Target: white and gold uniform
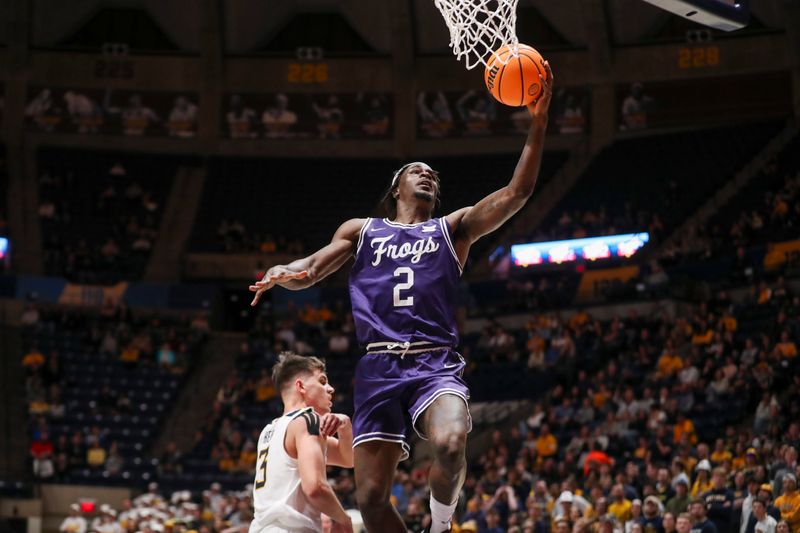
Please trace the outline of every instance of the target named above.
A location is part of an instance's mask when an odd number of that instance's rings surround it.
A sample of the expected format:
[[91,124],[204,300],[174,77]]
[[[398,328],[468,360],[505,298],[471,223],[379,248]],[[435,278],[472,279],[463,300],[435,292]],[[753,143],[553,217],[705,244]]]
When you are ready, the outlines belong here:
[[320,512],[313,507],[302,490],[297,460],[289,456],[284,445],[287,427],[297,417],[304,417],[310,434],[319,434],[319,416],[309,407],[288,413],[274,420],[262,430],[258,442],[258,452],[253,497],[255,513],[248,533],[279,533],[288,532],[307,533],[318,532],[322,529]]

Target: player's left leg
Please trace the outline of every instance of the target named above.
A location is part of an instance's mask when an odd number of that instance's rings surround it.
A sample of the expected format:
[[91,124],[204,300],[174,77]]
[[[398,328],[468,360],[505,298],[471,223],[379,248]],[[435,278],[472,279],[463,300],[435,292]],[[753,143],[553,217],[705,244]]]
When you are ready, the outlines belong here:
[[467,434],[470,429],[470,417],[465,400],[456,394],[445,394],[440,396],[427,407],[420,417],[422,429],[433,447],[434,459],[429,475],[432,496],[431,503],[432,519],[431,532],[446,531],[456,505],[459,493],[465,479],[466,471],[466,463],[465,454]]
[[405,452],[402,446],[398,443],[375,440],[361,443],[354,448],[356,492],[356,498],[366,529],[370,533],[376,532],[395,533],[408,531],[397,510],[390,502],[392,485],[398,463]]

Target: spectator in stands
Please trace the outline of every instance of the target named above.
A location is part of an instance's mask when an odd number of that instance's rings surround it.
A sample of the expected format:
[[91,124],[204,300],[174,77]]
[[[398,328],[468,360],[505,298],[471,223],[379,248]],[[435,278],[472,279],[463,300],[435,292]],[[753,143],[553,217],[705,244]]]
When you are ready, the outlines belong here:
[[230,97],[229,110],[226,114],[226,119],[229,136],[234,139],[249,138],[256,138],[258,134],[256,127],[257,117],[255,110],[245,105],[240,95],[235,94]]
[[692,529],[692,519],[689,513],[684,512],[678,515],[676,521],[676,533],[691,533]]
[[711,455],[711,461],[714,463],[719,465],[731,460],[732,456],[731,452],[727,448],[724,439],[718,438],[715,443],[715,448]]
[[30,452],[33,462],[33,472],[36,477],[44,479],[52,477],[55,472],[55,467],[53,461],[53,457],[55,450],[54,445],[50,439],[47,431],[42,431],[38,439],[32,442],[30,448]]
[[665,512],[663,516],[662,525],[663,533],[676,533],[676,520],[675,515],[669,512]]
[[658,497],[651,494],[644,499],[643,515],[639,522],[641,524],[644,533],[663,533],[662,517],[661,514],[662,505]]
[[[767,513],[779,520],[780,518],[780,511],[773,504],[773,496],[774,492],[772,484],[767,482],[760,485],[757,494],[757,498],[761,499],[767,502]],[[763,468],[759,471],[757,471],[757,478],[761,480],[766,479],[766,475],[760,475],[763,474]]]
[[31,456],[35,458],[53,454],[55,450],[53,442],[50,439],[48,430],[45,427],[39,434],[31,444],[30,451]]
[[712,487],[712,483],[710,478],[711,470],[710,462],[706,459],[702,459],[696,466],[696,476],[690,492],[691,497],[695,498],[709,491]]
[[417,99],[417,111],[420,122],[420,127],[426,136],[436,138],[447,137],[454,124],[452,113],[447,98],[443,92],[438,92],[432,97],[421,90]]
[[128,344],[122,351],[120,355],[120,360],[123,364],[123,366],[129,369],[135,369],[138,365],[139,360],[142,355],[142,345],[135,339]]
[[36,325],[39,321],[40,315],[38,309],[32,304],[28,304],[22,314],[20,318],[20,322],[23,326],[27,327],[31,327]]
[[242,472],[249,473],[255,468],[256,460],[256,452],[257,452],[255,443],[251,440],[247,440],[242,447],[237,462],[237,469]]
[[756,533],[776,533],[777,527],[777,521],[766,512],[766,502],[757,498],[752,504],[752,513],[754,517],[753,531]]
[[349,338],[340,330],[333,334],[330,338],[328,344],[329,353],[336,355],[340,355],[348,353],[350,346]]
[[63,98],[68,112],[79,133],[97,133],[99,126],[103,123],[102,111],[101,107],[94,101],[86,95],[72,91],[68,91],[64,93]]
[[231,376],[226,381],[224,385],[219,389],[216,399],[217,403],[224,407],[230,407],[237,402],[239,395],[237,388],[237,381],[235,376]]
[[660,506],[663,507],[669,499],[671,499],[675,493],[671,483],[671,481],[668,469],[664,468],[659,468],[657,474],[656,482],[654,488],[654,495],[658,498]]
[[667,341],[666,346],[658,362],[658,366],[659,376],[663,378],[668,379],[678,372],[683,368],[683,362],[679,355],[676,352],[673,341],[671,339]]
[[157,360],[158,364],[164,369],[169,371],[173,371],[177,369],[176,362],[177,364],[177,358],[175,352],[170,344],[166,342],[161,345],[158,351]]
[[718,532],[729,532],[731,529],[731,525],[733,514],[733,494],[731,490],[726,487],[727,472],[724,467],[718,467],[714,469],[712,480],[712,488],[703,497],[705,501],[709,519],[713,522]]
[[797,479],[795,474],[791,473],[785,473],[782,479],[782,494],[775,501],[775,506],[781,511],[781,518],[787,522],[791,531],[800,531],[800,493],[797,489]]
[[782,451],[782,459],[775,462],[772,466],[771,473],[776,492],[782,492],[782,484],[784,476],[796,471],[798,466],[798,456],[797,449],[793,446],[786,446]]
[[34,374],[26,379],[26,389],[28,405],[28,412],[32,415],[40,415],[48,412],[49,408],[46,397],[46,392],[43,385],[41,377],[39,374]]
[[54,106],[51,89],[45,88],[40,91],[36,96],[27,103],[25,110],[25,116],[34,121],[38,128],[44,131],[52,131],[60,120],[57,121],[52,118],[58,116],[61,112],[57,106]]
[[273,99],[273,103],[270,107],[266,108],[262,116],[262,123],[264,126],[266,138],[287,138],[293,136],[292,128],[297,122],[297,114],[289,109],[289,101],[288,96],[282,93],[277,93]]
[[544,424],[541,428],[539,435],[536,439],[535,444],[536,451],[539,456],[544,458],[551,457],[557,453],[558,449],[558,443],[554,435],[551,433],[548,425]]
[[780,342],[775,345],[774,352],[777,356],[787,359],[792,359],[797,357],[798,352],[796,344],[790,339],[789,331],[785,330],[781,332]]
[[37,374],[44,365],[45,364],[45,360],[44,356],[38,348],[35,345],[30,351],[25,354],[22,360],[22,366],[25,368],[28,375]]
[[666,462],[671,458],[674,451],[675,434],[682,435],[683,433],[683,429],[682,425],[676,425],[676,429],[670,437],[668,434],[667,428],[663,425],[659,425],[656,430],[656,434],[654,439],[650,448],[650,452],[653,458],[659,462]]
[[762,398],[756,409],[753,426],[753,430],[757,435],[763,432],[770,418],[771,411],[774,405],[777,405],[777,400],[770,392],[766,391],[762,394]]
[[108,455],[105,461],[105,471],[111,476],[116,476],[120,474],[123,468],[125,463],[124,459],[120,453],[118,445],[116,441],[111,443],[109,448]]
[[59,533],[87,533],[87,523],[85,518],[81,514],[81,510],[79,504],[74,503],[70,505],[70,510],[69,514],[61,523],[59,527]]
[[642,511],[642,501],[637,498],[632,501],[631,513],[631,517],[624,525],[624,533],[632,533],[634,530],[634,526],[639,526],[639,533],[642,533],[641,524],[643,520]]
[[[671,484],[674,490],[678,490],[677,486],[681,483],[686,487],[688,495],[688,489],[691,484],[690,478],[686,472],[685,463],[680,457],[675,457],[672,462],[672,479]],[[688,507],[688,499],[686,504]],[[676,517],[678,513],[674,513]]]
[[623,524],[631,519],[631,512],[632,502],[625,497],[624,489],[623,485],[618,483],[613,486],[611,493],[611,497],[612,501],[609,505],[609,512],[615,516],[618,522]]
[[500,526],[500,514],[494,507],[490,507],[487,511],[485,517],[486,526],[478,529],[478,533],[505,533],[505,529]]
[[733,511],[731,517],[730,529],[732,533],[736,533],[741,523],[741,518],[742,506],[749,492],[746,480],[745,469],[737,469],[738,461],[735,464],[732,460],[730,464],[733,471],[733,486],[731,490],[733,497]]
[[255,386],[255,391],[254,398],[257,403],[263,403],[275,399],[278,395],[273,382],[269,374],[266,369],[262,369],[260,376]]
[[[757,496],[759,485],[758,481],[753,473],[749,473],[746,478],[747,484],[747,493],[741,505],[740,514],[740,518],[738,526],[738,533],[745,533],[751,515],[753,502],[757,499]],[[737,529],[733,528],[734,533],[737,533]],[[765,514],[766,512],[766,503],[765,505]]]
[[229,449],[224,448],[221,454],[221,457],[218,464],[218,467],[221,472],[233,472],[237,467],[236,461],[234,459]]
[[164,500],[159,491],[159,486],[157,482],[150,482],[147,487],[147,492],[140,495],[133,499],[133,504],[137,507],[146,507],[150,506],[159,507]]
[[366,105],[362,102],[364,120],[362,124],[362,129],[367,136],[374,137],[379,137],[387,135],[390,123],[390,116],[387,110],[387,103],[385,95],[370,95],[365,98],[360,92],[356,99],[361,101],[366,100]]
[[119,345],[118,340],[116,336],[113,331],[109,329],[105,333],[101,342],[100,349],[100,354],[112,357],[117,355]]
[[169,114],[167,125],[170,136],[175,136],[183,138],[195,137],[196,133],[197,123],[196,125],[197,106],[186,97],[182,95],[175,99],[174,105]]
[[632,130],[647,128],[647,113],[652,110],[654,100],[645,94],[642,83],[636,82],[631,85],[630,92],[623,101],[621,111],[622,117],[622,121],[620,125],[620,130]]
[[344,120],[344,113],[341,107],[337,95],[329,95],[324,103],[312,102],[312,106],[317,116],[317,127],[320,139],[337,139],[341,137]]
[[91,468],[99,469],[105,464],[107,457],[107,453],[98,440],[93,440],[86,452],[86,464]]
[[719,533],[714,523],[706,518],[706,510],[705,501],[699,497],[692,500],[689,507],[693,522],[692,533]]

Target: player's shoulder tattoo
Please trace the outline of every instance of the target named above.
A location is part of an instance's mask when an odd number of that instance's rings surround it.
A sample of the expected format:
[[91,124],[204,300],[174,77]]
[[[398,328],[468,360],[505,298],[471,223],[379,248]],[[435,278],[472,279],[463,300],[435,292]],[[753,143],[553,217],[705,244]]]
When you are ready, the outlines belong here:
[[309,410],[301,414],[306,423],[309,435],[320,436],[320,418],[313,410]]

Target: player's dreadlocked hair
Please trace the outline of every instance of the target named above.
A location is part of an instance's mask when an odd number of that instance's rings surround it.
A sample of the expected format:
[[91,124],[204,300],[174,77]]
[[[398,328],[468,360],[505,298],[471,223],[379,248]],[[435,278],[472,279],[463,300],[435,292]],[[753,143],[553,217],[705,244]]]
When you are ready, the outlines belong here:
[[[397,212],[397,200],[393,194],[399,185],[402,174],[412,166],[416,164],[420,164],[420,162],[412,162],[404,165],[393,173],[392,181],[385,191],[381,201],[387,214],[390,219],[395,219]],[[435,209],[439,208],[441,203],[441,186],[439,182],[439,191],[436,195],[435,202]]]

